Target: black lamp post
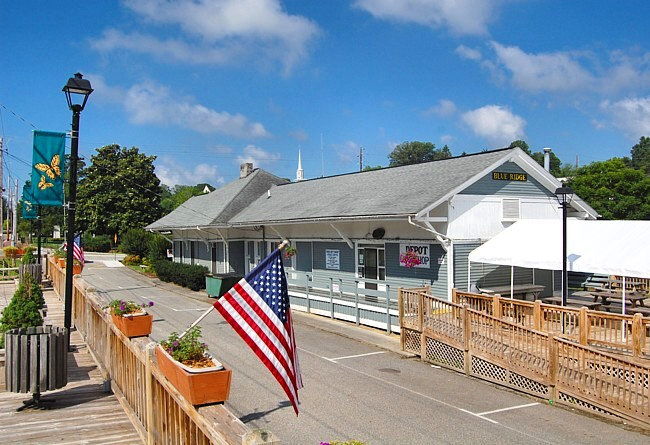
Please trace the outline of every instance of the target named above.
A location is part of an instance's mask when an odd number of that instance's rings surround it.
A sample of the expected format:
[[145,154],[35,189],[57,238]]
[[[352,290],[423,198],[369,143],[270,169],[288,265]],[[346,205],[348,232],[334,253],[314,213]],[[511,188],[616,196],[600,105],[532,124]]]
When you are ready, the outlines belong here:
[[[65,297],[64,327],[68,329],[68,350],[70,337],[73,281],[73,260],[75,224],[76,200],[77,172],[78,150],[79,123],[80,113],[84,108],[89,95],[93,92],[90,82],[82,77],[82,73],[76,73],[73,78],[69,78],[67,83],[62,90],[66,96],[68,105],[73,114],[72,119],[71,150],[69,176],[68,213],[68,226],[67,239]],[[81,104],[76,103],[78,98],[80,102],[83,97]]]
[[568,286],[567,265],[567,209],[573,197],[574,192],[569,186],[563,186],[556,189],[555,194],[562,209],[563,230],[562,241],[563,239],[562,273],[562,307],[567,305]]

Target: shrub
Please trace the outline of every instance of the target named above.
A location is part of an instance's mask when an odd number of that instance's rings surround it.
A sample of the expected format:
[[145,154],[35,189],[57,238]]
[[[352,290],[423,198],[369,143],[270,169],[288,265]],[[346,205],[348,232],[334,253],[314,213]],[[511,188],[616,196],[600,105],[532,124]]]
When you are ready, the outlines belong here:
[[142,258],[147,254],[149,242],[153,235],[149,232],[142,229],[129,229],[123,236],[119,247],[119,251],[128,254],[137,255]]
[[18,255],[19,248],[12,246],[7,246],[3,248],[3,252],[5,257],[15,259]]
[[138,265],[142,263],[142,259],[137,255],[127,255],[123,260],[123,264],[128,265]]
[[25,253],[20,263],[24,265],[29,264],[33,264],[37,262],[35,257],[33,253],[34,249],[32,246],[29,246],[25,248]]
[[163,281],[170,282],[186,287],[192,290],[197,291],[205,288],[205,277],[209,272],[206,267],[197,265],[190,265],[172,262],[167,260],[159,260],[154,263],[154,269],[159,278]]
[[29,274],[25,274],[23,281],[19,285],[9,305],[3,310],[0,322],[0,330],[2,334],[0,337],[0,347],[4,347],[4,333],[11,329],[37,326],[41,326],[43,322],[39,309],[43,307],[44,301],[41,288]]
[[167,352],[175,360],[191,367],[205,367],[214,366],[214,363],[204,355],[207,351],[207,344],[200,341],[201,335],[201,331],[199,326],[195,326],[189,330],[183,338],[179,338],[178,333],[172,331],[167,340],[161,341],[161,345]]
[[152,264],[159,260],[166,259],[167,249],[170,245],[169,241],[162,236],[157,234],[152,234],[152,235],[148,243],[147,258]]
[[85,251],[100,252],[109,252],[111,248],[111,238],[106,235],[100,235],[92,237],[88,236],[83,238],[83,246]]

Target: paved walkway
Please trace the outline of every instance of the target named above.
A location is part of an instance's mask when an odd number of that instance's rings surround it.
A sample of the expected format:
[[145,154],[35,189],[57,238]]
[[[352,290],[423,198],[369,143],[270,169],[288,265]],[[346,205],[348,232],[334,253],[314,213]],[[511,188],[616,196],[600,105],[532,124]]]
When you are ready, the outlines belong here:
[[[73,352],[68,353],[68,384],[63,388],[42,394],[44,399],[57,399],[49,410],[25,410],[21,412],[15,412],[31,395],[5,392],[4,384],[0,393],[0,442],[8,444],[142,444],[140,437],[113,393],[104,393],[102,377],[80,334],[75,331],[71,337],[71,348]],[[44,292],[48,311],[44,324],[63,325],[63,304],[51,289]],[[7,305],[14,291],[14,284],[4,283],[0,285],[0,308]],[[4,378],[4,367],[1,372]]]

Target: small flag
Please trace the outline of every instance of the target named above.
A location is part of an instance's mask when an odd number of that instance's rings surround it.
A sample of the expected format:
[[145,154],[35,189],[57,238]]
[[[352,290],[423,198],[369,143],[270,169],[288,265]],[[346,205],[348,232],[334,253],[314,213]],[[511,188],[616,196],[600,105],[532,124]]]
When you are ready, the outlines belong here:
[[284,390],[298,415],[298,389],[303,387],[298,360],[286,278],[283,267],[280,250],[276,249],[252,271],[243,278],[229,291],[213,304],[225,319],[251,348],[273,375]]
[[[85,265],[84,249],[82,248],[81,234],[77,234],[74,239],[73,252],[73,258],[78,260],[82,265]],[[64,242],[63,249],[67,251],[67,242]]]

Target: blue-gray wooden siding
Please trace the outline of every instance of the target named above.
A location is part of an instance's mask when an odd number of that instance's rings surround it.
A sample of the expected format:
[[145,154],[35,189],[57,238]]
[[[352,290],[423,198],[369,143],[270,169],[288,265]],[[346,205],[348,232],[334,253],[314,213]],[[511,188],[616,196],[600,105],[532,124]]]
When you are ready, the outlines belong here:
[[348,272],[355,273],[356,264],[354,256],[355,250],[350,248],[347,243],[341,242],[313,242],[313,270],[324,271],[328,273],[337,271],[326,268],[325,250],[338,250],[340,265],[339,272]]
[[202,241],[194,241],[195,245],[194,249],[195,255],[195,259],[194,264],[203,266],[211,270],[212,268],[211,263],[211,248],[210,244]]
[[296,242],[296,270],[306,272],[312,272],[312,242]]
[[432,294],[439,297],[447,298],[448,289],[447,270],[447,255],[441,245],[437,244],[429,244],[430,256],[430,268],[407,268],[401,265],[399,261],[399,243],[386,243],[385,248],[387,281],[391,286],[402,287],[419,287],[423,285],[430,285]]
[[[529,174],[526,181],[516,181],[496,180],[492,179],[492,172],[472,184],[458,194],[485,195],[529,196],[546,197],[555,197],[553,193],[541,184]],[[528,173],[512,162],[508,162],[493,170],[497,172],[516,173]]]
[[244,263],[245,259],[244,252],[244,241],[229,241],[229,257],[230,265],[233,270],[233,273],[238,274],[243,276],[245,273],[245,268]]

